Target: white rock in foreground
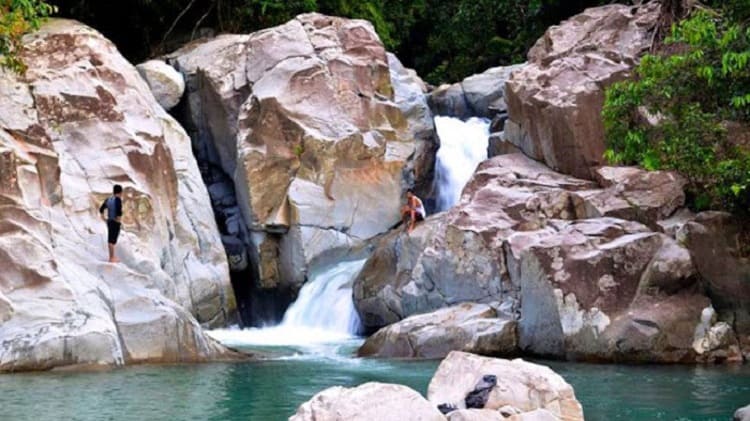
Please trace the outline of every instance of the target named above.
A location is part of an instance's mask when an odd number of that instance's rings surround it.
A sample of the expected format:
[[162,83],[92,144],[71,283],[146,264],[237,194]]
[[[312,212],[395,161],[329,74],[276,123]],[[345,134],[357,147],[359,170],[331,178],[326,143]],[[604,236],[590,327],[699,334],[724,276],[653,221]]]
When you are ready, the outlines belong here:
[[354,388],[332,387],[317,394],[310,400],[299,407],[296,414],[289,418],[290,421],[445,421],[445,417],[432,405],[417,392],[405,386],[372,382]]
[[549,368],[541,365],[526,362],[520,359],[508,360],[489,358],[461,352],[451,352],[440,365],[428,388],[428,400],[436,406],[442,404],[450,404],[460,408],[465,408],[464,399],[469,392],[473,391],[478,381],[485,375],[496,375],[497,384],[490,393],[484,409],[498,409],[509,404],[525,412],[530,412],[539,409],[545,409],[561,420],[569,421],[584,420],[581,404],[577,401],[573,388],[564,379]]

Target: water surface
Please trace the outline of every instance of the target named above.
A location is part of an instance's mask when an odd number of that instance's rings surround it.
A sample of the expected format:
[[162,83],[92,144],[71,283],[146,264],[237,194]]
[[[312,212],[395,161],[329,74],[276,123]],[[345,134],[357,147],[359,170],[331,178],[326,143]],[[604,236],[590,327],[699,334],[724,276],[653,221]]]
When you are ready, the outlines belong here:
[[[52,373],[0,375],[0,420],[262,420],[284,420],[294,413],[298,405],[319,391],[333,385],[353,386],[369,381],[391,382],[404,384],[424,393],[437,365],[436,361],[418,362],[355,359],[350,357],[357,340],[337,345],[317,345],[303,349],[294,347],[272,347],[263,349],[276,357],[272,360],[248,363],[134,367],[100,373]],[[750,367],[710,367],[616,366],[545,362],[572,384],[589,420],[728,420],[736,408],[750,403]]]

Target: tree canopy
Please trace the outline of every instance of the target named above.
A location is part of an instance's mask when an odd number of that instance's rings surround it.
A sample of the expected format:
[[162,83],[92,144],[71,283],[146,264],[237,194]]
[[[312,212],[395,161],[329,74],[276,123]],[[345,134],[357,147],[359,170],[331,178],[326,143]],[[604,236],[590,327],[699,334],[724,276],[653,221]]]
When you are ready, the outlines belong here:
[[59,8],[59,15],[80,20],[99,30],[114,42],[131,61],[137,62],[168,51],[201,34],[201,28],[210,28],[217,32],[245,33],[283,23],[300,13],[315,11],[332,15],[366,19],[372,22],[386,46],[397,54],[407,66],[413,67],[428,81],[434,84],[456,81],[492,66],[516,63],[524,60],[526,52],[547,27],[579,12],[584,8],[606,2],[602,0],[376,0],[121,0],[114,2],[95,0],[47,0]]

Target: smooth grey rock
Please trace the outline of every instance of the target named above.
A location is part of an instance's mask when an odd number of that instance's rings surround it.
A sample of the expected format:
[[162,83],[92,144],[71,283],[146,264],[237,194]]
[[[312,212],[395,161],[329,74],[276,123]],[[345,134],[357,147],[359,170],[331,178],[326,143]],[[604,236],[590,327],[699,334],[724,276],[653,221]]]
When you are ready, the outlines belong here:
[[443,358],[451,351],[457,350],[486,355],[509,355],[516,352],[516,321],[499,318],[495,310],[486,304],[463,303],[459,305],[445,308],[429,313],[414,315],[384,328],[368,338],[358,351],[358,355],[393,358]]

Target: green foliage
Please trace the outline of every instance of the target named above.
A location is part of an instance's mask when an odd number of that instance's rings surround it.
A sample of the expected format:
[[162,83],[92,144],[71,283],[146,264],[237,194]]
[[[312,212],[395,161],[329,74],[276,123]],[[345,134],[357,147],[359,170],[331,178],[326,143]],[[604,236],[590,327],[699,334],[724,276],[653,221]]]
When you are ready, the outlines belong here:
[[453,82],[491,67],[524,61],[527,50],[548,27],[579,12],[586,7],[611,2],[606,0],[299,0],[48,0],[59,7],[61,15],[80,20],[96,28],[113,41],[130,60],[135,62],[175,49],[195,36],[199,27],[213,28],[220,32],[246,33],[282,23],[301,13],[315,11],[331,15],[365,19],[371,22],[388,49],[395,52],[407,66],[413,67],[431,83]]
[[665,48],[674,54],[646,55],[638,66],[635,79],[615,84],[607,90],[603,116],[607,133],[608,149],[604,157],[612,163],[638,164],[649,170],[675,169],[687,177],[693,206],[699,209],[710,207],[746,212],[750,203],[750,74],[750,30],[747,26],[705,11],[701,11],[673,27],[672,34],[665,42]]
[[0,67],[5,67],[20,72],[24,71],[25,67],[18,57],[17,53],[20,47],[21,39],[23,35],[32,30],[38,29],[44,18],[50,15],[55,11],[54,7],[41,0],[0,0]]
[[422,21],[418,22],[410,40],[415,43],[415,48],[400,48],[398,56],[413,57],[413,61],[405,63],[413,66],[429,82],[435,84],[460,80],[468,75],[484,71],[489,67],[524,62],[527,51],[548,27],[588,7],[604,3],[600,0],[458,0],[454,1],[428,0],[428,12]]

